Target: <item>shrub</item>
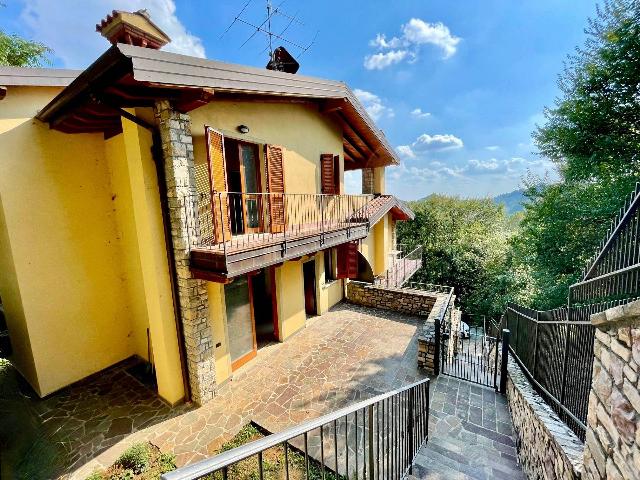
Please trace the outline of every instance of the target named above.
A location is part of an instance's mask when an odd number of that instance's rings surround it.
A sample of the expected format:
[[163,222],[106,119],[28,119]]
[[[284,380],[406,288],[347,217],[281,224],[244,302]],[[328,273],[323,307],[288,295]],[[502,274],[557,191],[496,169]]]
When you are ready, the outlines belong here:
[[106,478],[103,471],[96,470],[87,477],[86,478],[85,480],[106,480]]
[[[125,471],[130,470],[135,474],[140,474],[149,468],[151,457],[151,452],[147,443],[139,443],[133,445],[123,452],[121,456],[116,461],[114,465],[122,467]],[[129,477],[120,477],[124,479]]]

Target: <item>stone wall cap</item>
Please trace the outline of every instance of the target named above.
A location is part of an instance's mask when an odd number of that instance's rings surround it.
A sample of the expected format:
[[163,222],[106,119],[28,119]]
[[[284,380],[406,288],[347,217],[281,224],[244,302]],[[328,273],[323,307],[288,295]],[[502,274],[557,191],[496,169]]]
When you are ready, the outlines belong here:
[[640,300],[637,300],[630,303],[610,308],[603,312],[601,312],[591,315],[591,323],[596,327],[604,330],[614,326],[617,327],[622,327],[640,323]]

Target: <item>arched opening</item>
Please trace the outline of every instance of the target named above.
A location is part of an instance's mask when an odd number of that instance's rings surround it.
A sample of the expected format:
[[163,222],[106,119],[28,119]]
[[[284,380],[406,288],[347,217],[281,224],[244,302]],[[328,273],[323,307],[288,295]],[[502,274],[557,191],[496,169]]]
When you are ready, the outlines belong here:
[[374,283],[374,276],[372,268],[369,262],[366,258],[362,253],[358,251],[358,271],[357,280],[360,281],[370,283]]

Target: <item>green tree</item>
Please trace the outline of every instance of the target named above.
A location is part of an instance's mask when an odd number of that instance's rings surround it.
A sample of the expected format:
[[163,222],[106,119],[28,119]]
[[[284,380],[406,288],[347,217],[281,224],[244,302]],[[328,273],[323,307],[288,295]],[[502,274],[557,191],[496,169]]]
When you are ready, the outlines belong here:
[[611,220],[621,207],[640,175],[640,3],[632,0],[607,1],[598,9],[596,18],[589,21],[586,44],[570,57],[559,79],[561,94],[553,107],[545,110],[546,122],[534,132],[534,140],[541,154],[557,163],[561,179],[555,184],[545,184],[538,179],[529,179],[526,195],[529,199],[519,233],[512,241],[514,258],[531,273],[535,285],[534,306],[538,308],[554,308],[566,303],[568,286],[577,280],[586,261],[594,252],[606,232]]
[[38,67],[51,63],[50,62],[48,55],[52,53],[51,49],[39,42],[30,41],[13,34],[8,34],[0,29],[0,66]]
[[459,304],[466,313],[493,315],[501,313],[507,301],[516,300],[511,292],[520,291],[524,295],[527,276],[522,269],[508,267],[513,262],[509,250],[509,241],[517,227],[517,217],[510,217],[505,214],[504,207],[496,204],[490,199],[464,199],[439,195],[432,195],[423,200],[409,203],[415,214],[415,220],[398,224],[398,241],[411,249],[421,244],[423,248],[423,266],[411,280],[454,286]]

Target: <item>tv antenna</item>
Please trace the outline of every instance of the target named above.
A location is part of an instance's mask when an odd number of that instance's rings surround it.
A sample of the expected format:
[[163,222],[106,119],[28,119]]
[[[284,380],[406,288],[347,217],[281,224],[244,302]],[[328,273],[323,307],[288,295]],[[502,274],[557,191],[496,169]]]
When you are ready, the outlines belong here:
[[[266,68],[285,71],[292,69],[296,71],[299,65],[283,45],[274,49],[274,41],[279,41],[298,50],[297,58],[299,58],[310,49],[315,42],[319,31],[316,32],[311,42],[305,44],[291,39],[284,36],[292,25],[304,26],[303,22],[298,18],[298,13],[291,15],[284,11],[282,7],[286,0],[282,1],[274,7],[271,0],[266,0],[266,18],[260,23],[248,20],[244,14],[253,0],[247,0],[242,8],[219,38],[222,38],[235,24],[240,23],[252,28],[253,32],[244,41],[239,48],[243,47],[259,33],[264,34],[267,42],[266,46],[261,53],[268,51],[270,61]],[[274,31],[277,23],[281,23],[285,25],[278,32]]]

